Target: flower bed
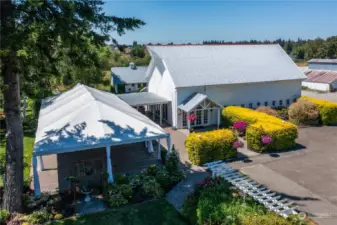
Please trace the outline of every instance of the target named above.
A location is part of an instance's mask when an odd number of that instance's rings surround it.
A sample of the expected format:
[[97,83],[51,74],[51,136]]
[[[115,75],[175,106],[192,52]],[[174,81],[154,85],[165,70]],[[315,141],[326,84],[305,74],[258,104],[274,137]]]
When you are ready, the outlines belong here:
[[[228,123],[233,124],[239,121],[245,121],[248,125],[246,132],[246,138],[248,147],[252,149],[260,152],[278,150],[283,150],[292,148],[296,146],[295,140],[298,136],[298,132],[297,127],[293,124],[282,120],[273,116],[260,112],[250,109],[235,106],[231,106],[225,108],[222,113],[224,118]],[[263,136],[267,136],[273,141],[269,143],[264,143],[262,139]]]
[[188,136],[185,142],[186,149],[190,160],[193,164],[198,165],[204,164],[204,163],[217,160],[222,160],[233,157],[237,156],[237,151],[233,145],[237,138],[235,134],[231,130],[227,129],[219,129],[221,130],[210,131],[206,132],[192,133]]
[[116,207],[130,203],[136,203],[145,201],[150,199],[163,197],[171,188],[181,181],[184,177],[183,172],[179,170],[179,165],[178,167],[179,159],[177,154],[174,150],[168,155],[165,161],[164,168],[156,165],[152,165],[147,168],[143,169],[141,174],[133,175],[135,176],[118,175],[115,179],[115,183],[109,184],[105,181],[104,190],[104,199],[110,207]]
[[204,225],[230,224],[253,225],[272,225],[279,224],[286,225],[307,224],[303,221],[297,220],[294,218],[286,219],[266,210],[263,205],[256,202],[249,196],[243,198],[241,193],[220,177],[212,178],[208,177],[195,185],[195,191],[185,199],[182,209],[182,214],[191,224]]
[[337,103],[331,102],[330,101],[313,98],[312,97],[302,96],[299,101],[304,100],[309,101],[315,104],[318,108],[321,120],[324,125],[332,125],[337,124]]

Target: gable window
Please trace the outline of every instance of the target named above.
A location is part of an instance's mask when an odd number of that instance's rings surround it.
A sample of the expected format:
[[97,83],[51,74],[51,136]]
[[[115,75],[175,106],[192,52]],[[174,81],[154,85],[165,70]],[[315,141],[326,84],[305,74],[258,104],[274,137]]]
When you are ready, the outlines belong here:
[[268,101],[264,102],[264,106],[268,106],[268,102],[266,102]]
[[272,106],[276,106],[276,101],[272,101]]
[[282,106],[283,104],[283,100],[279,100],[279,105]]
[[253,108],[253,104],[251,103],[249,103],[249,108]]

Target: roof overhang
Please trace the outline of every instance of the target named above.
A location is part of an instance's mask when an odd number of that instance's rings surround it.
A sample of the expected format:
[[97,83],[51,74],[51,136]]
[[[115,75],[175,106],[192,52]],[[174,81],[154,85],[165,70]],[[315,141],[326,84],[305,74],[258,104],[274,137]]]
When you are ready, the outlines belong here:
[[150,105],[161,104],[165,104],[170,102],[171,101],[154,93],[150,92],[134,92],[136,93],[119,94],[118,97],[127,103],[132,106]]
[[195,93],[190,96],[182,103],[178,106],[178,108],[186,112],[189,112],[193,110],[202,102],[207,99],[215,105],[219,107],[219,108],[223,108],[223,106],[210,99],[209,98],[207,95],[199,93]]

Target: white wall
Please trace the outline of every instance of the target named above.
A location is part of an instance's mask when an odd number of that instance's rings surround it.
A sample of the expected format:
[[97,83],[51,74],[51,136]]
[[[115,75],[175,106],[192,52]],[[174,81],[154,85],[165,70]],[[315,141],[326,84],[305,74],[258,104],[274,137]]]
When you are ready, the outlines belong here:
[[171,101],[171,104],[168,104],[168,123],[173,124],[171,125],[176,126],[177,122],[176,121],[176,115],[177,111],[176,106],[176,93],[175,86],[172,79],[170,74],[164,62],[160,59],[153,57],[152,60],[154,60],[153,64],[154,68],[150,79],[148,83],[148,92],[156,93],[158,95],[167,99]]
[[330,90],[330,84],[325,83],[309,82],[303,81],[302,84],[302,86],[306,87],[313,90],[324,91],[329,92]]
[[[282,100],[283,102],[283,106],[286,106],[286,102],[289,98],[290,103],[292,103],[293,99],[297,98],[301,96],[301,80],[295,80],[293,81],[285,81],[271,82],[261,83],[239,84],[208,86],[178,88],[177,103],[178,105],[182,103],[185,99],[195,92],[203,93],[207,95],[210,99],[223,106],[234,105],[238,105],[245,104],[245,107],[249,107],[249,103],[252,103],[254,108],[256,108],[259,101],[262,107],[267,100],[269,106],[272,106],[272,102],[276,101],[275,107],[280,106],[279,101]],[[181,126],[181,119],[179,119],[179,124],[178,128],[182,127]]]

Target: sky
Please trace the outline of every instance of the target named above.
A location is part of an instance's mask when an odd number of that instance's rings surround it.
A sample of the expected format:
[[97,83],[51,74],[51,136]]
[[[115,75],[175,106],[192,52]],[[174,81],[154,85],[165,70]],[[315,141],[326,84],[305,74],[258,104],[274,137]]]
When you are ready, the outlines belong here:
[[119,36],[115,33],[111,34],[121,44],[131,44],[134,40],[141,44],[154,43],[202,43],[203,40],[223,40],[230,41],[249,40],[253,39],[260,40],[274,40],[278,38],[289,39],[295,39],[299,38],[306,39],[320,37],[325,38],[329,36],[337,35],[337,1],[275,1],[273,0],[265,1],[181,1],[177,0],[173,1],[130,1],[126,0],[122,1],[107,0],[103,9],[107,14],[122,17],[135,17],[143,20],[147,24],[134,31],[128,31],[124,36]]

